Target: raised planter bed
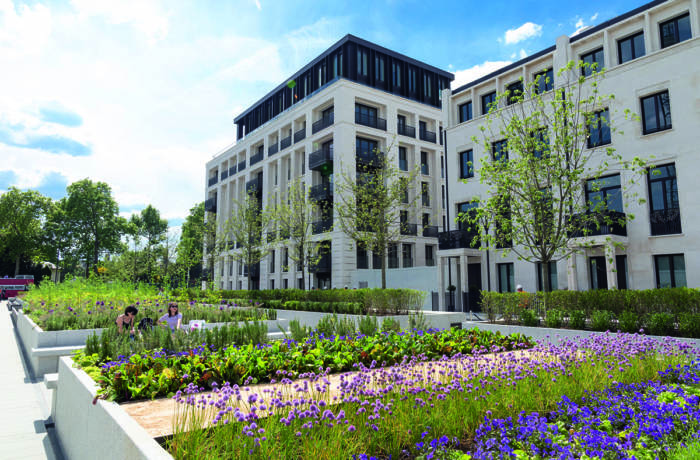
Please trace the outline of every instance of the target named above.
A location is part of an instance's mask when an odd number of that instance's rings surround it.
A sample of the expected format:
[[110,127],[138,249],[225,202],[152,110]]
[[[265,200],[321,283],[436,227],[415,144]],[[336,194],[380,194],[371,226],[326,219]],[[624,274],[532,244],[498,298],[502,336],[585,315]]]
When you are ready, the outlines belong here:
[[[431,328],[443,329],[447,329],[456,324],[460,324],[466,320],[466,313],[458,312],[442,312],[422,311],[425,318]],[[299,321],[301,325],[315,328],[320,320],[331,313],[288,310],[277,309],[277,318],[290,321],[295,319]],[[397,320],[399,322],[402,329],[408,329],[409,325],[409,315],[392,315],[388,316],[376,316],[379,324],[386,318]],[[356,323],[364,316],[361,315],[338,314],[338,318],[347,318],[354,319]]]

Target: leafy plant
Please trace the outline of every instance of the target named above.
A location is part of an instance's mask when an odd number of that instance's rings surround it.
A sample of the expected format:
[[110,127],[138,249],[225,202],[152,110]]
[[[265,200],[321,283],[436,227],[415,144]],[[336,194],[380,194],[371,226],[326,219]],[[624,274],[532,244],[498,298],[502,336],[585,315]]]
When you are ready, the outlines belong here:
[[399,321],[389,317],[388,318],[384,318],[382,322],[381,329],[382,332],[399,332],[400,330],[400,325]]
[[539,326],[540,319],[533,310],[529,309],[523,309],[520,313],[520,319],[524,326],[533,327]]
[[653,335],[665,336],[670,335],[674,332],[674,318],[672,314],[668,313],[652,313],[647,320],[647,328],[649,333]]
[[604,310],[596,310],[592,312],[591,321],[591,328],[595,331],[609,331],[612,327],[612,316],[611,312]]
[[636,313],[631,311],[623,311],[619,316],[619,327],[620,331],[628,333],[634,333],[639,331],[641,326],[640,316]]
[[376,316],[365,316],[360,318],[358,324],[358,329],[360,333],[366,336],[372,336],[377,332],[379,328],[378,322]]
[[424,331],[429,329],[428,321],[422,311],[420,310],[413,314],[409,314],[409,330],[415,330]]
[[700,338],[700,314],[696,313],[680,313],[679,316],[679,332],[681,336],[686,337]]
[[289,330],[294,341],[300,342],[310,336],[313,330],[310,326],[301,325],[300,320],[294,319],[289,322]]
[[587,316],[585,311],[581,310],[574,310],[570,312],[569,323],[571,328],[576,329],[580,329],[582,330],[586,328],[586,322]]
[[564,316],[563,312],[557,309],[549,309],[546,313],[545,323],[548,328],[561,328],[563,323]]

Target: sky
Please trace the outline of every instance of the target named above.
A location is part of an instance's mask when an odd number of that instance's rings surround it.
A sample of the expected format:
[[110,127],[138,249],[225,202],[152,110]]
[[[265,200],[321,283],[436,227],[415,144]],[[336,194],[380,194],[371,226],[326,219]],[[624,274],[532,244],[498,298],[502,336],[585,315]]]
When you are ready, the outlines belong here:
[[557,35],[572,35],[643,4],[631,0],[546,2],[536,1],[397,1],[281,1],[259,0],[234,1],[214,0],[70,0],[53,2],[0,0],[0,194],[10,186],[37,190],[56,200],[65,195],[66,185],[85,178],[109,184],[125,218],[151,203],[174,228],[180,225],[193,206],[205,198],[205,162],[236,140],[233,118],[349,32],[350,33],[455,74],[453,88],[554,44]]

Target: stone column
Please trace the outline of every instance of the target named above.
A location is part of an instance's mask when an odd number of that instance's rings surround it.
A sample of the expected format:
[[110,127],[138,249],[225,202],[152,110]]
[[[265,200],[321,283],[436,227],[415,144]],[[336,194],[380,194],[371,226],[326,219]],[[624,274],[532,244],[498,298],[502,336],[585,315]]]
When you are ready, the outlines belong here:
[[445,311],[444,286],[444,262],[445,258],[438,255],[437,258],[438,283],[437,292],[438,290],[439,307],[439,311]]
[[576,262],[577,255],[574,253],[569,256],[567,260],[567,278],[568,290],[573,291],[578,291],[577,265],[577,260]]
[[617,281],[617,272],[616,261],[615,252],[616,254],[614,243],[611,241],[605,243],[605,250],[606,270],[608,289],[614,289],[618,288]]
[[465,255],[459,257],[460,263],[460,283],[459,288],[456,295],[462,296],[458,299],[462,307],[462,311],[466,311],[467,307],[464,304],[464,293],[468,291],[468,257]]

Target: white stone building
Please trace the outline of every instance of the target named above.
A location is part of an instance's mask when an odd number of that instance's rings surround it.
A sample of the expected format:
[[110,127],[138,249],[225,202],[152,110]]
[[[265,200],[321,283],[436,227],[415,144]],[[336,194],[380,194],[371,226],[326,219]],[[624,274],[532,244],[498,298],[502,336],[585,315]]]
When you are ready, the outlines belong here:
[[[438,279],[444,291],[450,283],[457,288],[456,307],[466,310],[475,302],[481,289],[512,291],[518,283],[528,291],[540,290],[542,285],[535,263],[518,260],[514,253],[504,257],[497,248],[487,252],[469,247],[466,231],[459,230],[454,220],[457,213],[486,189],[479,182],[480,162],[491,152],[485,152],[482,144],[472,142],[473,136],[482,137],[479,129],[485,122],[485,107],[492,98],[523,78],[525,83],[532,81],[538,73],[552,71],[553,87],[563,84],[556,72],[572,59],[596,62],[606,69],[600,92],[616,96],[609,109],[612,124],[625,133],[600,133],[600,143],[611,145],[626,159],[638,156],[654,164],[661,174],[644,176],[632,191],[646,199],[646,203],[616,201],[614,210],[635,216],[623,229],[601,228],[598,235],[590,237],[595,246],[569,259],[561,260],[550,268],[550,278],[555,288],[578,290],[612,287],[638,289],[672,286],[700,287],[700,195],[694,178],[700,165],[700,25],[698,0],[653,1],[572,37],[560,36],[553,46],[443,95],[443,123],[445,130],[449,234],[441,233],[438,255]],[[628,178],[613,166],[604,193],[615,194]],[[640,121],[628,121],[621,118],[624,108],[641,115]],[[621,243],[621,248],[608,244],[609,239]],[[464,165],[473,161],[473,172]],[[586,193],[585,184],[581,184],[581,194]],[[440,306],[445,309],[445,300],[442,296]]]

